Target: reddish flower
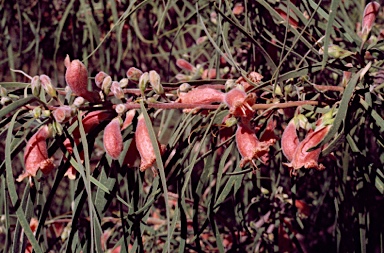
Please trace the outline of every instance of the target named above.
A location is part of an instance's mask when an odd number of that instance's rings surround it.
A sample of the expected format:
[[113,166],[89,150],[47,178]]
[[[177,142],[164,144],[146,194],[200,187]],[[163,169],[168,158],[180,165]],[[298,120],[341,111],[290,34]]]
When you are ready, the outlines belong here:
[[179,96],[179,101],[180,103],[193,104],[209,104],[217,102],[222,102],[224,98],[224,94],[220,91],[215,89],[209,88],[196,88],[186,93],[182,92]]
[[73,93],[77,95],[82,97],[91,102],[96,102],[98,99],[98,95],[97,91],[96,93],[88,91],[88,72],[84,64],[78,60],[76,60],[70,61],[70,59],[68,55],[67,56],[64,62],[67,69],[65,74],[65,78],[68,85],[71,89]]
[[109,74],[104,73],[106,72],[100,71],[95,77],[95,83],[98,88],[102,88],[102,84],[104,80],[108,75]]
[[[156,160],[156,156],[154,150],[147,127],[145,122],[144,117],[141,113],[139,117],[138,116],[138,121],[136,130],[135,135],[136,146],[141,158],[140,171],[144,171],[148,168],[150,168],[154,164]],[[159,144],[159,142],[158,141],[159,148],[162,154],[165,151],[165,147]]]
[[367,39],[367,37],[372,28],[375,21],[376,17],[379,12],[380,7],[381,7],[379,3],[375,2],[369,2],[366,6],[363,13],[362,28],[361,32],[363,39]]
[[47,148],[46,139],[50,137],[51,133],[48,126],[44,125],[31,137],[27,143],[24,155],[25,172],[19,176],[16,180],[20,182],[27,177],[35,177],[37,172],[39,169],[45,174],[50,173],[54,167],[53,160],[48,158],[48,153]]
[[103,140],[104,147],[107,153],[108,154],[114,159],[118,159],[123,149],[123,140],[120,127],[120,120],[119,118],[115,118],[105,127],[104,131]]
[[257,137],[255,133],[250,127],[243,123],[239,123],[236,133],[236,141],[238,150],[242,157],[242,159],[240,163],[240,167],[244,167],[247,163],[251,162],[256,168],[256,166],[253,159],[258,159],[264,155],[269,151],[269,147],[274,144],[276,140],[272,140],[272,139],[264,141],[260,141]]
[[291,119],[284,131],[282,135],[281,142],[281,146],[283,153],[288,160],[291,161],[293,160],[294,153],[299,143],[298,135],[297,135],[295,123],[294,118],[292,119]]
[[321,124],[316,127],[315,131],[308,134],[302,142],[300,142],[295,151],[291,163],[285,164],[292,170],[291,173],[295,176],[295,171],[303,167],[307,169],[314,168],[320,170],[324,169],[324,166],[322,164],[318,164],[318,161],[322,148],[320,147],[316,149],[309,152],[307,151],[320,143],[326,135],[331,127],[331,125],[325,125]]
[[243,91],[237,88],[235,88],[225,94],[224,101],[229,108],[229,112],[233,115],[238,117],[242,117],[249,118],[253,116],[254,112],[253,108],[252,107],[255,103],[256,99],[256,95],[253,93],[248,94],[248,95]]

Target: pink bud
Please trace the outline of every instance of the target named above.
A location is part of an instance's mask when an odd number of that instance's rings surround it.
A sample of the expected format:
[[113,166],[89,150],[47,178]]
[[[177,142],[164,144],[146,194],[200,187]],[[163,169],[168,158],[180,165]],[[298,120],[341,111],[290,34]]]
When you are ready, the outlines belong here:
[[72,108],[69,106],[60,106],[54,110],[53,115],[55,119],[58,123],[64,123],[68,121],[73,115]]
[[52,159],[48,159],[48,153],[47,148],[46,139],[50,137],[50,131],[47,125],[44,125],[31,137],[27,143],[24,155],[25,172],[19,176],[16,180],[20,182],[27,177],[35,177],[38,170],[40,169],[44,174],[48,174],[54,167],[54,163],[53,165]]
[[104,73],[106,72],[100,71],[95,77],[95,83],[98,88],[102,88],[102,84],[106,76],[107,78],[108,74]]
[[233,9],[232,12],[234,15],[239,15],[243,13],[244,11],[244,5],[243,7],[242,3],[238,3],[236,4],[235,5]]
[[126,73],[127,76],[129,80],[134,82],[136,83],[138,82],[140,78],[143,73],[142,71],[134,67],[130,67]]
[[179,98],[179,102],[189,104],[209,104],[217,102],[222,102],[224,98],[224,94],[220,91],[212,88],[204,87],[206,88],[197,88],[190,91],[186,93],[180,93]]
[[375,21],[376,17],[379,12],[380,6],[380,4],[376,2],[369,2],[366,6],[363,13],[362,28],[361,32],[364,39],[365,38],[366,40],[366,37],[371,30]]
[[125,97],[124,92],[121,88],[119,82],[115,81],[113,81],[111,86],[110,90],[116,98],[121,99],[123,99]]
[[67,55],[64,62],[67,69],[65,74],[65,78],[68,85],[71,88],[72,92],[78,96],[80,96],[91,102],[96,102],[98,97],[98,94],[88,91],[88,72],[84,64],[77,60],[70,61],[70,59],[68,55]]
[[[151,167],[156,161],[156,157],[149,133],[145,121],[144,117],[141,113],[138,118],[137,128],[136,129],[135,136],[136,146],[141,158],[140,171],[145,171],[146,169]],[[165,147],[161,145],[158,143],[161,153],[165,152]]]
[[236,141],[238,150],[242,157],[242,159],[240,163],[240,167],[244,167],[247,163],[251,162],[256,168],[255,162],[254,164],[253,159],[258,159],[264,155],[269,151],[269,147],[274,144],[275,140],[260,141],[255,134],[255,132],[247,125],[239,122],[236,134]]
[[176,65],[180,68],[187,71],[191,72],[195,72],[196,70],[196,68],[190,63],[184,59],[177,59],[176,61]]
[[294,118],[292,119],[291,119],[284,131],[282,135],[281,141],[281,145],[283,153],[288,160],[291,161],[293,160],[294,153],[299,143],[298,134],[297,136],[296,127],[294,122]]
[[256,99],[256,95],[253,93],[248,94],[248,95],[243,91],[237,88],[235,88],[225,94],[224,101],[229,108],[229,112],[233,115],[238,117],[242,117],[249,118],[253,116],[254,112],[253,108],[252,107],[255,103]]
[[107,153],[108,154],[114,159],[118,159],[123,149],[123,140],[120,128],[120,122],[119,118],[115,118],[105,127],[104,131],[103,140],[104,147]]
[[52,97],[57,97],[57,93],[55,89],[52,84],[51,79],[46,75],[40,75],[40,77],[41,85],[46,92]]

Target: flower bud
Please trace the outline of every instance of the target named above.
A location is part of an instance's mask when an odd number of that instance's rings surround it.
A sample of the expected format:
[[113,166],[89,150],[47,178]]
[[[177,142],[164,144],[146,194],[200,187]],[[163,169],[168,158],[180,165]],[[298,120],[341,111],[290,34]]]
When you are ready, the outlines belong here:
[[244,5],[243,7],[242,3],[236,3],[233,9],[232,8],[232,13],[235,15],[239,15],[243,13],[244,11]]
[[129,80],[126,78],[124,78],[120,80],[119,83],[121,88],[126,88],[124,87],[128,86]]
[[38,170],[40,169],[44,174],[48,174],[54,167],[52,159],[48,159],[48,153],[47,148],[46,139],[50,137],[51,132],[48,126],[44,125],[28,140],[24,154],[24,158],[25,172],[19,176],[16,180],[20,182],[27,177],[35,177]]
[[190,63],[184,59],[177,59],[176,61],[176,65],[180,68],[187,71],[194,73],[196,70],[196,68]]
[[180,81],[186,82],[190,80],[191,80],[191,76],[186,75],[182,74],[178,73],[180,74],[176,74],[175,78],[179,81],[182,82]]
[[51,82],[51,79],[46,75],[40,75],[40,79],[41,85],[43,88],[47,93],[49,95],[52,97],[57,97],[57,93]]
[[77,107],[77,108],[81,106],[85,103],[85,101],[83,97],[76,97],[73,103],[73,106]]
[[7,89],[3,87],[0,85],[0,96],[3,97],[7,96],[8,94],[8,93]]
[[122,100],[120,99],[124,99],[125,95],[124,97],[124,92],[121,88],[119,82],[115,81],[113,81],[110,89],[113,94],[116,98]]
[[104,147],[108,155],[109,155],[114,159],[118,159],[123,149],[123,140],[120,128],[120,120],[119,118],[115,118],[105,127],[104,131],[103,140]]
[[243,91],[237,88],[235,88],[225,94],[224,101],[229,108],[229,113],[237,117],[242,117],[249,118],[253,116],[254,112],[253,108],[252,107],[255,103],[256,99],[256,95],[253,93],[248,94],[248,95]]
[[375,21],[377,15],[378,15],[380,7],[381,7],[379,3],[375,2],[369,2],[366,6],[363,13],[362,25],[361,36],[363,40],[366,40],[368,36],[368,35],[372,28]]
[[183,92],[179,94],[179,101],[180,103],[193,104],[209,104],[217,102],[222,102],[224,98],[224,94],[220,91],[212,88],[197,88],[185,93],[183,93]]
[[102,86],[104,79],[109,75],[105,73],[106,72],[100,71],[97,75],[96,73],[95,79],[95,83],[97,87],[101,89],[102,87]]
[[153,89],[156,93],[156,94],[160,94],[158,95],[164,94],[164,89],[160,82],[160,76],[156,71],[152,70],[149,73],[149,81]]
[[34,96],[39,96],[41,87],[40,78],[39,76],[34,76],[31,81],[31,85],[32,93]]
[[[144,171],[148,168],[152,167],[153,165],[156,161],[156,157],[150,136],[144,118],[145,117],[141,114],[139,115],[135,135],[136,146],[141,158],[140,171]],[[165,147],[163,146],[158,143],[161,153],[165,152]]]
[[140,70],[134,67],[130,67],[126,73],[127,76],[129,80],[134,82],[137,83],[139,82],[141,75],[142,77],[143,72]]
[[192,88],[192,86],[188,83],[182,83],[179,87],[179,91],[182,92],[186,93],[187,92],[191,90]]
[[8,97],[1,97],[0,102],[1,105],[5,106],[11,103],[12,103],[12,99],[11,98],[7,96]]
[[68,54],[65,59],[64,63],[67,69],[65,74],[65,78],[66,82],[71,89],[73,93],[84,98],[90,102],[96,102],[99,98],[98,94],[88,91],[88,72],[84,64],[78,60],[70,61]]
[[43,110],[39,107],[35,107],[32,111],[32,113],[33,117],[37,119],[40,118],[42,111]]
[[236,84],[235,80],[233,79],[227,79],[225,83],[225,91],[227,92],[234,88]]
[[110,76],[106,76],[103,81],[102,83],[102,87],[101,88],[104,94],[107,95],[109,94],[111,88],[112,82],[112,78]]
[[125,105],[123,104],[118,104],[117,106],[116,104],[115,110],[117,114],[121,115],[127,111],[125,110],[127,110]]
[[143,97],[144,97],[145,92],[149,81],[149,74],[150,73],[146,72],[144,73],[140,76],[140,77],[138,85],[139,88]]
[[57,108],[53,111],[53,115],[56,121],[56,122],[60,123],[64,123],[68,121],[74,114],[72,108],[69,106],[64,105]]

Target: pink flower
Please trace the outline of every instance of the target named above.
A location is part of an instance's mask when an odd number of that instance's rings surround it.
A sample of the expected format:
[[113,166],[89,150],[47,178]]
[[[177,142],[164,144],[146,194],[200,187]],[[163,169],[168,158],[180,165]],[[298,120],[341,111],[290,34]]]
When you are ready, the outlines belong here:
[[115,118],[105,127],[104,131],[103,140],[104,147],[107,153],[108,154],[114,159],[118,159],[123,149],[123,140],[120,127],[120,120],[119,118]]
[[380,7],[381,7],[379,3],[375,2],[369,2],[366,6],[363,13],[362,28],[361,32],[363,39],[367,39],[367,37],[372,28],[375,21],[376,17],[379,12]]
[[253,159],[258,159],[263,156],[269,151],[269,147],[274,144],[276,140],[270,139],[264,141],[260,141],[257,137],[254,131],[247,125],[243,123],[239,123],[236,133],[236,138],[237,148],[242,157],[242,159],[240,163],[240,167],[244,167],[247,163],[251,162],[256,168],[256,166]]
[[294,176],[296,173],[295,171],[303,167],[307,169],[313,168],[319,170],[325,169],[322,164],[318,164],[318,161],[322,148],[320,147],[314,150],[308,152],[309,149],[312,148],[320,143],[326,135],[331,127],[331,125],[325,125],[321,124],[316,127],[315,131],[308,134],[303,141],[299,143],[293,155],[292,162],[286,164],[291,170],[291,172]]
[[91,102],[96,102],[98,99],[98,95],[96,91],[96,93],[88,91],[88,72],[84,64],[78,60],[76,60],[70,61],[70,59],[68,55],[67,56],[64,62],[67,69],[65,74],[65,78],[68,85],[71,88],[72,92],[78,96],[80,96]]
[[25,172],[19,176],[16,180],[20,182],[27,177],[35,177],[37,172],[39,169],[45,174],[50,173],[54,167],[52,160],[48,158],[48,153],[47,148],[46,139],[49,138],[51,133],[48,126],[44,125],[31,137],[27,143],[24,155]]
[[[139,117],[138,116],[138,121],[136,130],[135,135],[136,146],[141,158],[140,171],[144,171],[148,168],[152,167],[153,165],[156,161],[156,157],[149,133],[145,122],[144,117],[141,113]],[[165,150],[165,147],[159,144],[159,142],[158,141],[159,148],[162,154]]]
[[102,84],[104,80],[108,75],[109,74],[104,73],[106,72],[100,71],[97,75],[96,73],[95,79],[95,83],[98,88],[102,88]]
[[224,94],[220,91],[212,88],[204,87],[206,88],[197,88],[190,91],[186,93],[182,92],[179,96],[179,101],[180,103],[193,104],[209,104],[217,102],[222,102],[224,98]]
[[292,119],[291,119],[284,131],[282,135],[281,141],[281,145],[283,153],[288,160],[291,161],[293,160],[294,153],[299,143],[298,134],[297,136],[296,127],[294,122],[294,118]]
[[248,94],[248,95],[243,91],[237,88],[231,90],[225,94],[224,101],[229,108],[229,112],[233,115],[238,117],[242,117],[249,118],[253,116],[254,112],[255,111],[251,108],[255,103],[256,99],[256,95],[253,93]]

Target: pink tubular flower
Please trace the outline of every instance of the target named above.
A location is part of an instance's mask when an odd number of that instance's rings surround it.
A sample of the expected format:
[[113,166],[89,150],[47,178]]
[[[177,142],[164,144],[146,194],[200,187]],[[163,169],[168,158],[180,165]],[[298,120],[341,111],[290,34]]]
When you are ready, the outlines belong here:
[[318,164],[318,161],[322,148],[320,147],[314,150],[308,152],[309,149],[312,148],[320,143],[326,135],[331,127],[331,125],[325,125],[321,124],[316,127],[315,131],[308,134],[303,141],[299,143],[294,153],[291,163],[285,164],[292,170],[291,173],[295,176],[295,171],[303,167],[307,169],[313,168],[319,170],[325,169],[322,164]]
[[27,177],[35,177],[37,172],[39,169],[45,174],[50,173],[54,167],[52,160],[48,158],[48,153],[47,148],[46,139],[50,137],[50,131],[48,126],[44,125],[31,137],[27,143],[24,155],[25,172],[19,176],[16,180],[20,182]]
[[281,142],[281,146],[283,153],[288,160],[291,161],[293,160],[294,153],[296,149],[299,144],[299,141],[298,136],[296,131],[296,127],[294,122],[294,118],[292,119],[291,119],[284,131],[282,135]]
[[176,65],[180,68],[187,71],[191,72],[195,72],[196,70],[196,68],[190,63],[184,59],[177,59],[176,61]]
[[[136,146],[141,158],[140,171],[145,171],[146,169],[151,167],[156,161],[156,156],[154,150],[147,127],[145,122],[144,117],[141,113],[138,118],[137,128],[136,129],[135,136]],[[165,150],[165,147],[159,144],[159,142],[158,141],[159,148],[162,154]]]
[[379,3],[375,2],[369,2],[366,6],[363,13],[362,28],[361,33],[363,38],[366,39],[373,26],[374,23],[377,15],[379,13],[380,5]]
[[114,159],[118,159],[123,149],[123,140],[120,128],[120,120],[119,118],[115,118],[105,127],[104,131],[103,140],[104,147],[107,153],[108,154]]
[[223,102],[224,96],[224,95],[221,91],[211,88],[206,87],[204,88],[197,88],[190,91],[186,93],[180,93],[179,97],[179,101],[180,103],[193,104],[210,104],[216,102]]
[[244,167],[247,163],[251,162],[256,168],[256,166],[254,162],[253,159],[258,159],[264,155],[269,151],[269,147],[274,144],[276,140],[272,140],[272,139],[264,141],[260,141],[255,134],[255,132],[248,126],[242,123],[239,123],[238,126],[235,137],[236,137],[236,141],[238,150],[242,157],[242,159],[240,163],[240,167]]
[[248,95],[243,91],[237,88],[235,88],[225,94],[224,101],[229,108],[229,112],[233,115],[239,117],[243,117],[248,118],[253,116],[254,112],[253,108],[252,107],[255,103],[256,99],[256,95],[253,93],[248,94]]
[[58,123],[64,123],[68,121],[72,116],[72,108],[69,106],[61,106],[57,108],[54,110],[53,115],[55,119]]
[[[101,123],[106,120],[112,118],[113,113],[108,111],[105,111],[99,110],[97,111],[93,111],[87,114],[82,120],[82,122],[85,133],[88,133]],[[72,133],[74,139],[80,139],[80,132],[78,126]]]
[[68,55],[67,55],[64,62],[67,69],[65,75],[66,82],[73,92],[75,94],[82,97],[91,102],[96,102],[97,100],[97,94],[92,92],[88,91],[88,72],[84,64],[78,60],[76,60],[70,61],[70,59]]

